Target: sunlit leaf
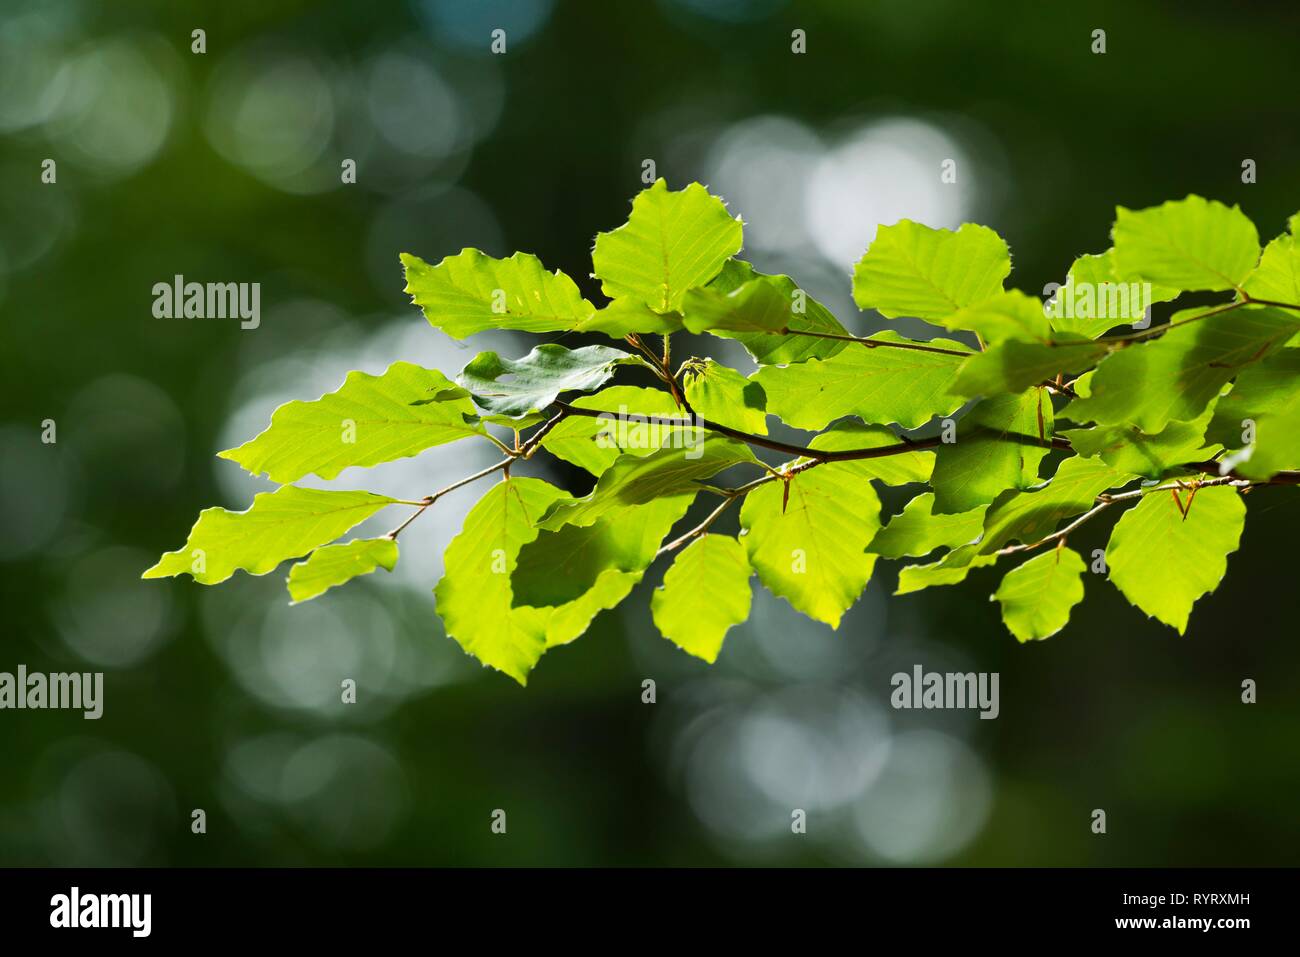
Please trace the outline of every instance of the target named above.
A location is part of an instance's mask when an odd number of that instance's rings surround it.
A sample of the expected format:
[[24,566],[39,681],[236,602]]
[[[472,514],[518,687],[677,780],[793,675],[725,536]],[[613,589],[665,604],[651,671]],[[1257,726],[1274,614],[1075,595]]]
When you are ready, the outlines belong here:
[[1087,568],[1080,555],[1071,548],[1048,549],[1007,572],[993,598],[1001,604],[1002,619],[1009,631],[1021,642],[1044,639],[1058,633],[1068,622],[1071,610],[1084,598],[1083,576]]
[[[767,397],[767,411],[793,427],[818,431],[839,418],[853,414],[868,423],[896,423],[906,428],[917,428],[935,416],[952,414],[963,402],[949,392],[963,356],[883,346],[872,348],[858,344],[826,360],[812,359],[790,366],[763,366],[751,378],[761,385]],[[947,340],[937,340],[920,345],[968,353],[961,344]],[[911,342],[888,330],[870,337],[871,341],[906,343]]]
[[879,501],[872,487],[849,463],[818,466],[789,479],[788,495],[781,481],[768,482],[748,494],[741,512],[742,538],[752,566],[765,586],[777,596],[786,598],[794,608],[814,619],[838,628],[842,615],[856,601],[870,577],[877,557],[864,551],[880,527]]
[[635,198],[628,222],[619,228],[597,236],[592,256],[594,269],[606,295],[613,299],[626,296],[639,300],[658,313],[679,311],[687,290],[704,285],[717,276],[724,263],[742,248],[742,223],[728,212],[724,203],[696,182],[679,191],[670,191],[662,178]]
[[535,256],[518,252],[507,259],[495,259],[475,249],[466,249],[457,255],[449,256],[432,266],[412,254],[400,255],[407,282],[405,290],[433,326],[458,339],[489,329],[505,329],[536,333],[565,330],[590,317],[595,310],[591,303],[582,297],[574,281],[561,272],[549,273]]
[[863,258],[856,265],[853,278],[854,299],[862,309],[875,309],[888,318],[908,316],[937,321],[997,294],[1010,271],[1010,255],[1006,243],[990,228],[967,223],[955,231],[936,229],[904,219],[893,226],[881,226]]
[[363,491],[330,491],[284,486],[272,492],[257,494],[250,508],[240,513],[220,508],[203,509],[183,548],[164,554],[157,564],[142,574],[145,579],[190,574],[196,582],[209,585],[223,582],[239,569],[254,575],[265,575],[287,559],[301,557],[316,548],[334,541],[348,530],[397,500]]
[[1227,556],[1237,549],[1244,524],[1245,506],[1237,490],[1227,487],[1198,488],[1194,496],[1182,491],[1180,504],[1169,491],[1146,494],[1137,506],[1126,511],[1114,527],[1106,553],[1109,577],[1130,602],[1149,615],[1184,633],[1193,603],[1216,588],[1227,570]]
[[693,362],[687,369],[682,378],[686,398],[693,410],[707,422],[715,422],[750,434],[767,435],[766,397],[761,385],[730,368],[710,359]]
[[307,561],[294,564],[291,568],[287,584],[293,603],[299,603],[319,596],[332,587],[343,584],[357,577],[369,574],[381,567],[388,571],[392,571],[398,559],[397,541],[387,537],[371,539],[358,539],[347,543],[324,546],[313,551]]
[[991,502],[1006,489],[1027,489],[1038,482],[1038,465],[1047,453],[1054,426],[1051,400],[1042,389],[1031,389],[1019,394],[999,395],[978,403],[960,422],[953,442],[940,444],[936,449],[932,481],[935,491],[934,511],[943,514],[963,513]]
[[982,533],[986,506],[980,506],[966,512],[953,514],[933,514],[934,492],[926,492],[911,499],[902,513],[893,517],[870,542],[869,551],[887,558],[922,557],[941,547],[955,548],[976,541]]
[[665,575],[662,587],[653,594],[651,604],[653,619],[661,634],[690,654],[711,663],[716,660],[727,631],[748,618],[751,600],[750,567],[745,548],[733,537],[705,533],[679,552]]
[[1237,207],[1191,195],[1183,199],[1136,211],[1119,206],[1113,232],[1115,272],[1119,278],[1142,280],[1180,290],[1229,290],[1241,287],[1260,258],[1259,237],[1255,226]]
[[219,453],[220,457],[234,461],[253,474],[265,473],[273,482],[288,483],[313,473],[329,480],[350,466],[369,466],[419,454],[423,450],[484,432],[468,394],[437,371],[398,361],[379,377],[354,370],[348,374],[343,386],[313,402],[291,401],[274,411],[269,428],[239,447]]

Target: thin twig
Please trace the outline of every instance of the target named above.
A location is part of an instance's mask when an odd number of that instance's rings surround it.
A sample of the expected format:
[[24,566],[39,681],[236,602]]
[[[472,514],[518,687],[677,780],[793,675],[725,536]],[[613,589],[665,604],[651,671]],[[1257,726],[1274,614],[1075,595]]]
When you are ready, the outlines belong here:
[[[1270,480],[1255,482],[1233,476],[1224,476],[1203,480],[1193,480],[1190,485],[1178,479],[1169,483],[1139,488],[1127,492],[1097,495],[1095,506],[1063,528],[1034,542],[1014,545],[1003,548],[994,553],[999,556],[1033,550],[1054,541],[1063,540],[1072,532],[1113,505],[1139,498],[1156,492],[1184,490],[1227,485],[1243,490],[1263,485],[1297,484],[1300,480],[1300,473],[1286,473],[1282,481],[1276,481],[1279,475]],[[1180,502],[1179,508],[1186,518],[1186,514]]]
[[[923,343],[880,340],[846,334],[824,333],[815,331],[784,328],[780,332],[790,335],[801,335],[838,341],[854,342],[872,349],[880,347],[894,348],[952,356],[964,359],[980,354],[975,351],[962,351],[933,346]],[[1060,382],[1045,380],[1037,385],[1070,398],[1077,398],[1077,394]]]
[[440,498],[452,491],[504,468],[516,459],[513,455],[497,463],[449,485],[426,497],[419,505],[416,511],[398,526],[386,534],[387,538],[395,540],[400,533],[404,529]]
[[[513,449],[506,449],[509,454],[503,460],[455,482],[428,496],[419,503],[417,510],[398,526],[386,534],[387,538],[395,540],[402,531],[440,498],[451,492],[500,470],[508,476],[510,467],[518,460],[530,458],[547,434],[561,421],[568,416],[569,412],[562,410],[541,426],[522,444]],[[516,444],[518,439],[516,430]]]
[[872,348],[884,347],[926,352],[967,358],[978,353],[968,350],[953,350],[921,343],[873,339],[846,334],[829,333],[810,330],[792,329],[787,327],[777,331],[779,334],[798,335],[838,341],[853,342]]

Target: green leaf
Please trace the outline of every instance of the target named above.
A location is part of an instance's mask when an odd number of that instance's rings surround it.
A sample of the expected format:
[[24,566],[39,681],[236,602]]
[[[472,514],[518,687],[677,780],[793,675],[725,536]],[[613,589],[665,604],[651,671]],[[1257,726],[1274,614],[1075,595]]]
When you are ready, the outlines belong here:
[[743,463],[756,464],[757,460],[746,444],[713,434],[691,448],[663,448],[644,456],[623,456],[602,473],[593,491],[584,498],[556,505],[539,524],[553,531],[565,525],[589,525],[598,519],[662,498],[698,491],[698,482],[734,465]]
[[1253,298],[1300,305],[1300,247],[1297,243],[1295,233],[1298,218],[1292,217],[1291,232],[1275,238],[1265,247],[1258,266],[1245,282],[1245,290]]
[[1007,573],[993,598],[1001,605],[1002,618],[1009,631],[1021,642],[1044,639],[1056,634],[1068,623],[1071,609],[1084,598],[1083,574],[1087,570],[1083,559],[1072,549],[1061,547],[1035,556]]
[[[540,445],[552,454],[599,476],[623,453],[646,455],[664,446],[691,447],[704,440],[704,432],[690,425],[688,434],[677,434],[694,421],[678,409],[672,396],[664,390],[627,386],[611,386],[591,396],[582,396],[571,402],[575,407],[610,412],[607,418],[573,415],[564,419],[545,435]],[[670,419],[679,419],[685,424],[676,427]]]
[[269,428],[239,447],[219,452],[219,457],[234,461],[253,474],[265,473],[274,482],[290,483],[310,473],[330,480],[350,466],[369,466],[415,455],[426,449],[472,435],[485,435],[469,395],[437,371],[398,361],[379,377],[354,370],[348,374],[342,387],[312,402],[292,401],[274,411]]
[[1063,461],[1052,479],[1035,489],[1026,491],[1006,490],[990,505],[985,517],[985,530],[978,549],[981,554],[990,554],[1014,540],[1029,544],[1037,541],[1054,531],[1063,519],[1083,513],[1093,506],[1097,495],[1106,490],[1131,481],[1134,476],[1111,467],[1096,459],[1074,456]]
[[1027,489],[1037,482],[1039,464],[1047,453],[1054,423],[1051,399],[1039,387],[1019,394],[1003,395],[980,401],[961,422],[954,442],[937,446],[932,481],[935,491],[935,511],[941,514],[963,513],[992,502],[1005,489]]
[[387,537],[370,539],[359,539],[346,543],[325,546],[312,552],[307,561],[293,564],[287,582],[293,605],[319,596],[332,587],[343,584],[356,577],[372,573],[380,567],[392,572],[398,559],[397,541]]
[[894,594],[899,596],[923,590],[927,588],[957,584],[965,580],[972,570],[994,564],[998,557],[994,554],[980,555],[977,546],[972,544],[958,547],[931,564],[906,566],[900,570],[898,586]]
[[868,550],[885,558],[922,557],[941,547],[955,548],[976,541],[982,533],[986,506],[979,506],[967,512],[954,514],[933,514],[935,496],[933,492],[927,492],[910,499],[903,512],[893,517],[872,540]]
[[547,408],[563,391],[594,391],[612,377],[619,365],[648,365],[643,359],[614,348],[603,346],[587,346],[572,350],[554,343],[537,346],[521,360],[504,359],[494,352],[481,352],[462,369],[458,380],[471,394],[476,404],[487,411],[504,416],[522,416]]
[[678,312],[657,313],[639,299],[621,298],[614,301],[573,326],[571,331],[577,333],[601,333],[620,341],[630,334],[654,334],[666,335],[683,330],[682,317]]
[[1127,282],[1120,279],[1116,271],[1113,249],[1100,254],[1081,256],[1072,264],[1063,287],[1059,288],[1048,307],[1052,327],[1057,333],[1093,339],[1119,325],[1134,325],[1145,319],[1148,307],[1155,302],[1165,302],[1177,297],[1179,289],[1169,287]]
[[662,178],[635,198],[628,222],[614,231],[597,235],[592,258],[596,276],[602,281],[603,292],[613,300],[624,296],[635,298],[659,313],[679,310],[686,292],[715,278],[726,261],[740,250],[742,242],[742,223],[731,215],[721,201],[696,182],[677,192],[670,191]]
[[587,631],[592,621],[600,611],[614,608],[627,596],[644,575],[644,569],[626,572],[611,568],[599,573],[591,587],[577,598],[553,608],[546,628],[546,643],[548,649],[570,643]]
[[1145,494],[1137,506],[1124,513],[1114,528],[1106,553],[1110,579],[1131,603],[1146,613],[1184,634],[1192,605],[1199,597],[1215,590],[1226,571],[1227,556],[1237,549],[1242,531],[1246,508],[1237,490],[1227,487],[1198,488],[1188,507],[1185,492],[1182,500],[1187,511],[1186,518],[1168,491]]
[[738,372],[711,359],[693,360],[686,368],[683,381],[686,398],[692,409],[707,422],[716,422],[728,427],[752,434],[767,435],[766,397],[761,386]]
[[1216,443],[1206,444],[1205,435],[1213,410],[1208,410],[1193,422],[1171,422],[1161,432],[1150,435],[1133,426],[1121,425],[1069,430],[1062,433],[1071,443],[1078,454],[1087,457],[1099,457],[1107,464],[1119,470],[1149,478],[1158,479],[1186,464],[1208,460],[1219,447]]
[[1261,254],[1256,226],[1235,205],[1231,207],[1190,194],[1184,199],[1137,211],[1119,207],[1113,232],[1115,273],[1123,280],[1137,279],[1181,290],[1219,291],[1239,288],[1255,267]]
[[284,486],[271,493],[257,493],[249,510],[235,513],[222,508],[203,509],[183,548],[164,554],[156,565],[144,572],[142,578],[156,578],[190,574],[196,582],[209,585],[220,583],[241,569],[253,575],[265,575],[286,559],[300,557],[334,540],[375,513],[399,500],[362,491],[330,491]]
[[652,595],[651,610],[655,624],[663,635],[688,653],[711,663],[717,659],[727,630],[748,618],[751,604],[750,567],[745,548],[733,537],[705,533],[683,549],[665,574],[663,585]]
[[952,394],[963,397],[993,396],[1003,392],[1017,393],[1054,378],[1059,374],[1069,375],[1089,368],[1106,355],[1108,350],[1106,345],[1058,333],[1056,340],[1048,343],[1008,340],[991,346],[985,351],[974,354],[963,362],[951,387]]
[[946,316],[936,317],[933,321],[950,330],[964,330],[976,333],[986,343],[995,343],[1007,340],[1038,342],[1046,343],[1052,334],[1042,301],[1017,290],[995,292],[991,297],[962,308]]
[[1207,433],[1231,449],[1241,446],[1249,435],[1253,441],[1223,460],[1223,465],[1248,479],[1265,480],[1282,470],[1300,467],[1300,365],[1300,349],[1286,348],[1247,369],[1239,376],[1230,393],[1219,402]]
[[798,334],[804,331],[836,336],[847,336],[848,332],[823,304],[806,295],[789,276],[760,274],[747,262],[731,259],[707,288],[714,292],[729,293],[754,280],[763,280],[775,288],[784,302],[792,303],[803,302],[803,312],[794,307],[785,322],[789,331],[785,334],[730,332],[716,334],[735,339],[743,345],[758,365],[793,364],[811,358],[828,358],[842,351],[849,344],[845,341]]
[[751,564],[766,587],[805,614],[836,629],[844,612],[856,601],[870,577],[877,557],[864,551],[880,527],[878,497],[851,462],[822,465],[792,476],[788,482],[788,501],[781,480],[759,486],[747,495],[740,517],[744,542]]
[[740,333],[783,334],[793,315],[794,301],[782,294],[777,285],[765,279],[755,279],[726,294],[711,286],[689,290],[683,300],[683,325],[693,333],[710,333],[723,336]]
[[465,249],[459,255],[449,256],[433,267],[414,255],[401,254],[407,282],[405,290],[433,326],[458,339],[489,329],[504,329],[535,333],[566,330],[591,316],[596,307],[582,297],[574,281],[561,272],[549,273],[535,256],[518,252],[507,259],[496,259],[474,249]]
[[882,226],[853,273],[854,300],[862,309],[874,309],[889,318],[908,316],[931,320],[942,320],[967,307],[998,294],[1010,270],[1010,254],[1005,242],[990,228],[966,223],[955,232],[931,228],[906,219],[892,226]]
[[[781,367],[765,365],[750,378],[760,384],[767,396],[767,411],[794,428],[819,430],[835,420],[851,414],[871,423],[896,423],[905,428],[916,428],[938,415],[949,415],[963,403],[949,393],[961,356],[891,347],[869,347],[860,344],[826,360],[810,359],[798,364]],[[961,344],[945,339],[919,344],[966,352]],[[872,336],[869,341],[911,342],[888,330]]]
[[512,581],[515,606],[562,606],[587,594],[612,572],[633,573],[638,577],[653,560],[664,538],[689,507],[697,493],[688,492],[654,500],[638,507],[628,508],[587,525],[566,525],[554,531],[543,530],[520,550]]
[[479,500],[466,516],[461,532],[449,543],[444,555],[444,576],[435,589],[437,611],[449,636],[484,664],[508,674],[522,685],[546,648],[550,609],[514,608],[511,579],[521,548],[538,537],[535,523],[547,507],[567,494],[538,479],[513,477],[498,483]]
[[[1172,323],[1182,323],[1157,339],[1123,349],[1105,358],[1092,377],[1089,396],[1072,401],[1063,413],[1075,422],[1094,421],[1106,425],[1131,423],[1150,435],[1162,431],[1170,421],[1189,421],[1197,418],[1231,378],[1281,345],[1300,328],[1300,319],[1278,309],[1247,307],[1208,316],[1205,310],[1188,310],[1174,316]],[[1204,314],[1206,318],[1187,320]]]
[[[892,486],[929,482],[934,464],[934,453],[925,449],[896,453],[885,456],[836,463],[851,469],[866,481],[877,479]],[[813,439],[808,446],[821,451],[840,451],[898,446],[906,441],[886,427],[866,424],[853,420],[846,420],[836,424]]]

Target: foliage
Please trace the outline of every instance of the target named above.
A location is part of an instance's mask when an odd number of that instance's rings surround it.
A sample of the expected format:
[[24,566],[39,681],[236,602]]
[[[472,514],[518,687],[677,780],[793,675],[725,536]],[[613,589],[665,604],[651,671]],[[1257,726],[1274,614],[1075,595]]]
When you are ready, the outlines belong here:
[[[1145,210],[1119,209],[1111,249],[1077,259],[1047,304],[1004,285],[1013,264],[1007,244],[990,228],[968,224],[953,232],[906,221],[883,227],[853,271],[853,299],[886,319],[921,319],[946,331],[945,338],[911,339],[891,329],[858,337],[788,277],[761,274],[740,258],[742,223],[698,183],[674,193],[661,179],[635,199],[628,223],[596,238],[592,264],[608,303],[593,305],[573,280],[523,253],[501,261],[469,248],[434,265],[403,254],[408,291],[434,327],[458,339],[489,329],[565,335],[516,359],[481,352],[453,380],[402,361],[378,377],[354,371],[336,393],[279,408],[265,433],[221,455],[283,484],[377,464],[461,440],[492,442],[504,453],[499,463],[433,494],[410,500],[284,485],[243,512],[206,509],[182,549],[167,554],[145,577],[188,574],[204,585],[223,581],[238,569],[262,575],[291,558],[290,597],[299,602],[397,561],[396,537],[440,497],[477,480],[499,475],[450,544],[435,601],[448,633],[472,655],[523,683],[545,650],[581,636],[597,613],[621,603],[659,558],[666,567],[649,605],[661,634],[695,657],[715,661],[728,629],[749,617],[752,578],[808,616],[836,628],[881,561],[913,560],[899,570],[898,595],[956,582],[993,565],[1007,566],[993,595],[1008,629],[1020,641],[1043,639],[1065,628],[1091,577],[1107,577],[1135,607],[1183,633],[1194,602],[1216,588],[1243,533],[1247,491],[1300,482],[1300,245],[1300,213],[1261,253],[1256,227],[1240,210],[1194,196]],[[707,356],[672,357],[674,334],[736,339],[758,367],[748,374]],[[591,474],[595,486],[583,497],[517,471],[543,451]],[[394,505],[415,510],[387,536],[332,544],[370,515]],[[1107,548],[1084,556],[1064,543],[1077,528],[1104,514],[1117,519]],[[1181,309],[1151,325],[1148,306],[1200,292],[1231,293],[1228,300]],[[900,513],[884,517],[875,484],[919,488]],[[771,437],[773,422],[819,433],[803,444]],[[721,534],[715,523],[738,503],[739,535]],[[683,524],[698,498],[715,505]],[[602,337],[596,344],[574,345],[578,333]]]

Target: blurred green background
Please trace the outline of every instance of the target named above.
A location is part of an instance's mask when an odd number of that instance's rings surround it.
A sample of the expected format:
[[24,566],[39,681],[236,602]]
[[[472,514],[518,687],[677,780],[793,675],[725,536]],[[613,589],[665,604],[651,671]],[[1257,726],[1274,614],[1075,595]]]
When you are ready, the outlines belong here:
[[[594,232],[621,224],[648,158],[673,187],[704,181],[747,221],[745,255],[763,270],[789,272],[856,331],[883,325],[850,304],[848,274],[879,222],[988,223],[1013,246],[1013,284],[1036,293],[1082,253],[1104,250],[1115,203],[1137,208],[1194,192],[1242,206],[1268,238],[1300,207],[1294,60],[1300,6],[1208,3],[856,2],[829,0],[234,2],[219,4],[6,0],[0,12],[0,460],[1,669],[106,671],[105,716],[95,723],[74,712],[0,712],[0,864],[1295,864],[1300,850],[1300,655],[1294,633],[1297,496],[1281,488],[1252,494],[1246,533],[1221,589],[1198,604],[1186,637],[1147,620],[1098,577],[1064,634],[1019,648],[988,601],[1000,574],[986,569],[961,586],[892,599],[896,568],[887,562],[836,634],[757,590],[751,622],[731,632],[716,667],[688,658],[654,633],[646,606],[661,569],[577,643],[544,656],[527,689],[469,659],[441,632],[430,591],[475,489],[450,496],[404,536],[400,567],[290,609],[281,572],[206,589],[183,579],[141,583],[139,572],[181,541],[202,506],[244,507],[266,485],[212,455],[260,431],[277,403],[333,390],[352,367],[376,373],[400,358],[456,372],[480,348],[526,352],[525,339],[493,334],[462,345],[431,329],[402,293],[399,251],[434,261],[465,246],[534,252],[596,297],[588,256]],[[1001,717],[889,709],[889,675],[912,667],[1001,672]],[[180,273],[190,280],[262,283],[262,324],[153,318],[151,286]],[[421,495],[492,460],[491,451],[452,446],[322,485]],[[1070,543],[1085,553],[1106,541],[1100,523]],[[344,677],[358,679],[358,704],[338,702]],[[1089,832],[1091,809],[1108,811],[1108,835]],[[190,834],[190,809],[206,809],[208,834]],[[1259,681],[1259,704],[1240,703],[1242,679]],[[808,834],[789,833],[794,807],[808,810]],[[939,183],[941,160],[957,160],[957,184]],[[492,29],[506,30],[506,55],[488,53]],[[357,160],[358,183],[340,184],[340,162]],[[658,681],[658,703],[641,704],[642,679]],[[57,184],[40,183],[42,159],[57,160]],[[488,829],[495,808],[509,814],[505,837]],[[791,54],[791,30],[806,30],[807,54]],[[57,444],[40,443],[42,420],[57,421]],[[576,474],[530,470],[582,490]],[[1240,182],[1245,158],[1258,163],[1258,183]],[[194,28],[206,30],[207,53],[190,52]],[[1090,52],[1097,28],[1107,30],[1107,53]]]

